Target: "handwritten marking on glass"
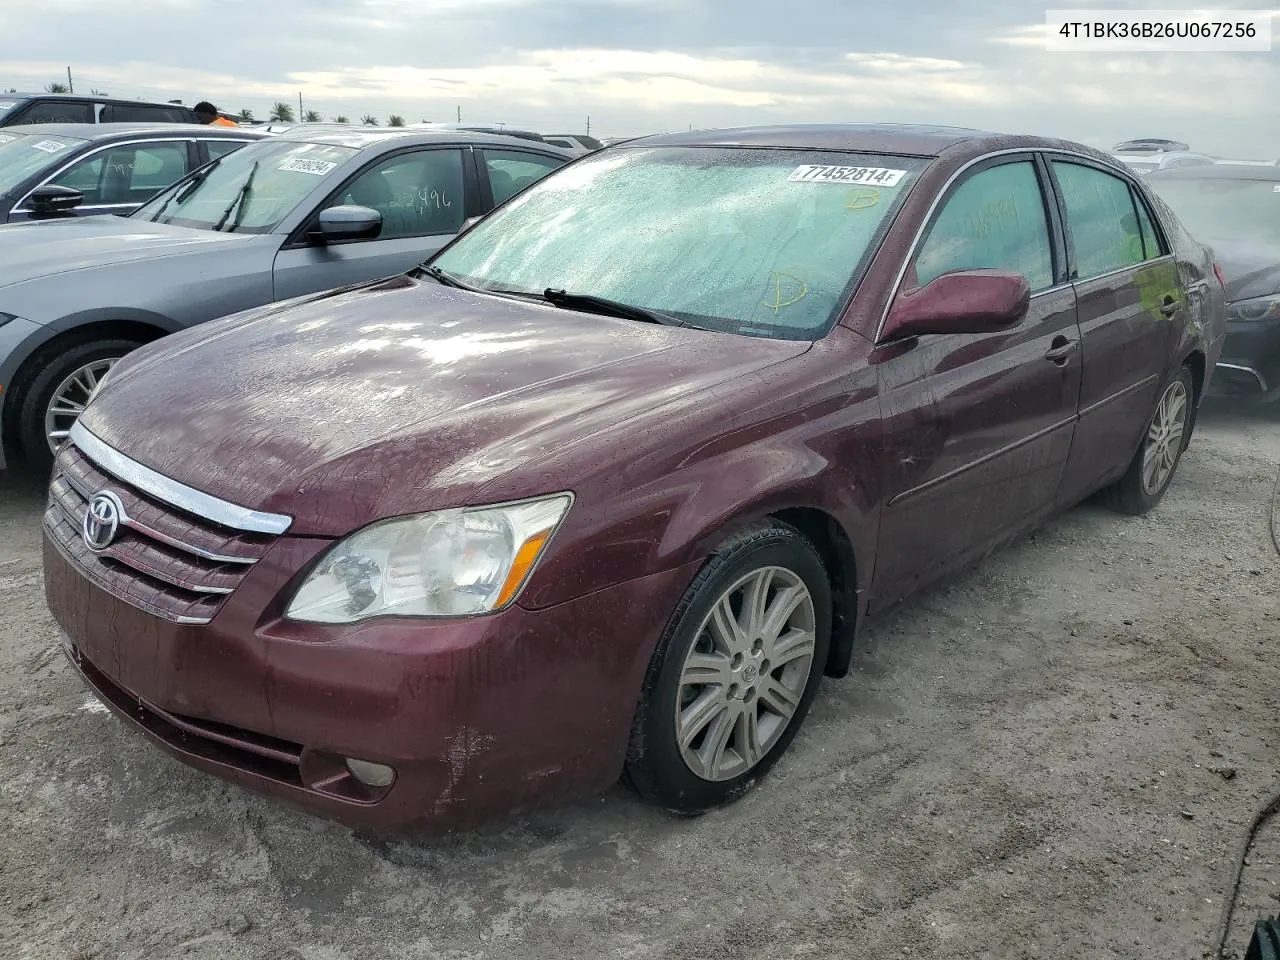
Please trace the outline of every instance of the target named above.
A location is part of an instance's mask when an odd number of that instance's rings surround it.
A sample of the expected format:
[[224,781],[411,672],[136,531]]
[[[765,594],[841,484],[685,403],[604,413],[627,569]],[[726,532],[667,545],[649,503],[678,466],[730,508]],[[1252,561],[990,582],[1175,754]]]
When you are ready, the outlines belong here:
[[849,193],[845,208],[849,210],[859,210],[872,208],[878,204],[880,197],[879,191],[871,188],[856,188]]
[[[781,308],[793,305],[806,297],[809,292],[808,286],[802,279],[791,274],[780,272],[772,273],[773,281],[773,302],[763,302],[763,305],[773,310],[776,314]],[[791,294],[784,300],[784,279],[793,282],[785,286],[791,287]]]

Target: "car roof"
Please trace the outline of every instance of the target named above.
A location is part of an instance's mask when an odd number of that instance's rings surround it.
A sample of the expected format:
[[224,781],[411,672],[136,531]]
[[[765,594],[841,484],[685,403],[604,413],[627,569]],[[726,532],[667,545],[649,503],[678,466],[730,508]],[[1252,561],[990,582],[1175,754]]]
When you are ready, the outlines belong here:
[[549,152],[568,157],[568,151],[542,142],[494,133],[444,128],[379,128],[355,126],[344,129],[339,125],[317,125],[312,129],[306,129],[307,125],[292,127],[273,135],[272,139],[351,147],[358,149],[373,145],[392,142],[409,146],[421,144],[448,143],[489,144],[509,147],[517,144],[536,145]]
[[1180,141],[1158,138],[1138,138],[1121,142],[1113,146],[1112,151],[1118,153],[1146,153],[1191,152],[1189,145]]
[[1147,179],[1157,178],[1161,181],[1175,179],[1250,180],[1268,182],[1280,182],[1280,166],[1272,166],[1225,162],[1219,162],[1212,165],[1176,168],[1153,172]]
[[241,130],[234,128],[197,124],[152,122],[148,123],[67,123],[21,124],[3,127],[5,133],[57,136],[93,141],[153,134],[192,134],[220,136],[230,134],[232,138],[255,139],[265,138],[266,134],[249,129]]
[[155,106],[172,107],[190,110],[184,104],[152,100],[133,99],[122,97],[113,97],[108,95],[40,92],[19,92],[2,95],[5,99],[16,101],[32,99],[44,99],[90,101],[102,103],[112,103],[129,104],[145,106]]
[[1159,163],[1169,160],[1184,158],[1196,158],[1213,159],[1210,155],[1195,151],[1176,150],[1151,153],[1138,151],[1116,151],[1112,155],[1125,160],[1132,160]]
[[1029,135],[1013,135],[971,128],[931,125],[879,123],[845,123],[841,124],[767,126],[653,135],[627,142],[645,146],[730,146],[830,150],[937,157],[962,143],[973,149],[1043,149],[1066,150],[1105,160],[1107,155],[1078,143]]

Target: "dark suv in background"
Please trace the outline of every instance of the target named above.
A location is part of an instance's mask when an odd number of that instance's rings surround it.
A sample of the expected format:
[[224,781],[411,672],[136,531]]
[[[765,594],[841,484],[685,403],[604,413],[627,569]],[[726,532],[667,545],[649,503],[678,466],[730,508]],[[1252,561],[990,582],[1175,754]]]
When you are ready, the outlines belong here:
[[26,93],[0,94],[0,127],[21,124],[64,123],[198,123],[193,111],[179,102],[159,103],[114,98],[103,96],[83,96],[70,94]]

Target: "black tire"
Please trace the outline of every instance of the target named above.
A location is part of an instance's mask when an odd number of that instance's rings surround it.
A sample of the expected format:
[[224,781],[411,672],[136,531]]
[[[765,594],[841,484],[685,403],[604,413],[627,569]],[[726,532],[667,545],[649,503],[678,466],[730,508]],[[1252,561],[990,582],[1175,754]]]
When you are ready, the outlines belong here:
[[[803,723],[824,673],[830,642],[832,606],[829,578],[816,547],[797,530],[787,525],[771,521],[752,526],[725,541],[697,575],[681,599],[651,659],[634,722],[624,779],[642,797],[680,815],[695,815],[732,802],[747,792],[773,765],[785,751]],[[773,567],[785,571],[781,584],[789,576],[805,587],[812,602],[814,643],[812,656],[793,715],[779,730],[775,713],[765,718],[775,726],[771,741],[758,762],[729,779],[707,779],[695,773],[684,759],[677,737],[677,700],[684,691],[681,681],[686,659],[697,643],[705,644],[710,633],[701,631],[716,604],[746,575]],[[788,667],[772,668],[766,658],[758,670],[744,675],[753,682],[749,693],[733,701],[734,709],[742,712],[768,680],[786,679]],[[705,726],[708,731],[718,722],[734,724],[731,736],[737,744],[739,728],[727,712]],[[793,691],[804,671],[802,659],[791,670]],[[755,708],[758,716],[766,716],[762,706],[768,705],[763,694]],[[807,608],[801,603],[802,615],[807,617]],[[757,733],[765,727],[752,724]]]
[[[1189,367],[1184,366],[1161,388],[1156,406],[1147,422],[1141,443],[1125,475],[1101,493],[1103,503],[1112,509],[1131,516],[1138,516],[1149,512],[1163,499],[1176,473],[1182,455],[1190,441],[1195,401],[1192,372]],[[1180,390],[1185,400],[1183,407],[1181,440],[1172,451],[1173,464],[1166,477],[1151,490],[1144,481],[1144,466],[1147,452],[1152,444],[1152,429],[1166,399],[1171,393]]]
[[113,338],[87,341],[62,348],[44,358],[37,358],[38,368],[26,392],[19,412],[18,427],[22,451],[29,467],[43,474],[48,474],[51,469],[54,456],[46,439],[45,416],[56,392],[65,380],[80,368],[99,361],[119,359],[143,345],[140,341]]

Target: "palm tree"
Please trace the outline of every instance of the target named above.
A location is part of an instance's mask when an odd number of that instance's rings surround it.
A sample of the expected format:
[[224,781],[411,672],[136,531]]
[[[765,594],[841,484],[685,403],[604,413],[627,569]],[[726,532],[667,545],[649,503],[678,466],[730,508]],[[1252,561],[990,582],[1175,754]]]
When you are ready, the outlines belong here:
[[248,108],[243,108],[237,116],[237,119],[242,122],[250,122],[254,120],[253,111]]
[[91,95],[95,96],[108,97],[111,95],[104,91],[102,91],[94,87],[91,91]]
[[276,102],[273,106],[269,119],[274,122],[283,123],[290,123],[294,122],[294,113],[291,106],[285,102]]
[[376,126],[380,123],[375,116],[367,114],[363,116],[361,121],[363,125],[372,126]]
[[389,115],[388,124],[391,127],[405,127],[405,120],[401,115]]
[[58,82],[52,82],[45,87],[47,93],[62,94],[69,93],[68,85]]
[[334,117],[332,122],[339,124],[349,124],[350,122],[349,118],[344,115],[338,115]]
[[303,117],[303,122],[310,123],[318,123],[322,122],[322,116],[317,110],[307,110]]

